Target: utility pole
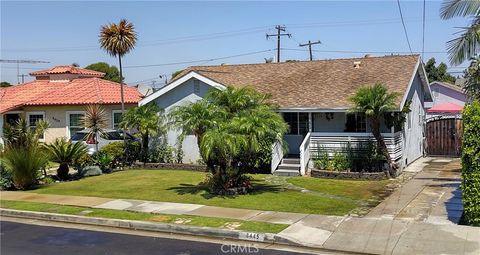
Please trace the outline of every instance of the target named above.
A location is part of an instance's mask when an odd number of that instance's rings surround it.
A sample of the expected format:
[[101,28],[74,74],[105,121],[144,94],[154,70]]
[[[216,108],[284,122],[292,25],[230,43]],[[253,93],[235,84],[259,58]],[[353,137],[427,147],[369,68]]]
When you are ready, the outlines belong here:
[[268,41],[268,38],[273,36],[277,36],[277,63],[281,62],[280,61],[280,40],[281,36],[288,36],[290,39],[291,35],[290,33],[280,33],[286,31],[286,27],[285,26],[278,25],[274,28],[277,29],[277,34],[266,34],[266,38]]
[[310,61],[314,60],[313,59],[312,50],[312,45],[319,44],[321,44],[321,41],[319,40],[315,42],[311,42],[309,39],[308,43],[303,44],[299,44],[299,48],[300,47],[308,46],[309,48]]
[[23,85],[24,81],[24,77],[29,75],[24,74],[21,74],[16,76],[18,77],[16,78],[21,77],[22,78],[22,82],[21,82]]
[[51,63],[46,61],[27,60],[10,60],[0,59],[0,63],[16,63],[17,67],[17,83],[20,84],[20,77],[22,77],[22,84],[23,82],[24,74],[20,75],[19,70],[20,69],[19,64],[22,63],[36,64],[37,63]]

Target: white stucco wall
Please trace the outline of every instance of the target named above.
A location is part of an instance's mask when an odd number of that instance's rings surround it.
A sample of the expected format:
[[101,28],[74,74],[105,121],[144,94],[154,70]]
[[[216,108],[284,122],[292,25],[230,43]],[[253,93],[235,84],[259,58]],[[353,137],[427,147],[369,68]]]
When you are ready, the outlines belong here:
[[[199,80],[200,90],[198,91],[194,91],[194,79],[190,79],[182,84],[157,98],[153,101],[161,108],[164,109],[166,113],[177,106],[183,105],[197,101],[203,98],[212,87],[200,81]],[[184,153],[183,163],[196,163],[201,157],[200,155],[196,137],[192,135],[189,135],[185,137],[182,145]],[[167,134],[167,141],[170,146],[176,147],[177,139],[181,132],[182,131],[170,128]]]

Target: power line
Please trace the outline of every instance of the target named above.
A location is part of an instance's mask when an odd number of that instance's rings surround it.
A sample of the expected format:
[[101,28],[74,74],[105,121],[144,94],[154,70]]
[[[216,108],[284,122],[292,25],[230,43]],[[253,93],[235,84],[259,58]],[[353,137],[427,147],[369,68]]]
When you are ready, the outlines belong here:
[[276,50],[274,49],[267,49],[269,50],[264,50],[252,52],[233,55],[222,57],[207,59],[190,61],[174,62],[170,63],[152,64],[146,65],[142,65],[126,66],[123,68],[139,68],[146,67],[165,66],[174,65],[187,64],[205,62],[211,62],[213,61],[225,59],[238,57],[251,55],[268,52]]
[[[396,50],[390,51],[371,51],[365,50],[361,51],[349,50],[314,50],[312,49],[313,52],[334,53],[350,53],[369,54],[367,53],[376,54],[405,54],[422,53],[420,52],[400,51],[394,51]],[[305,52],[309,50],[307,50],[290,48],[281,48],[282,50],[295,51],[300,51]],[[424,52],[427,53],[433,54],[437,54],[448,53],[445,51],[427,51],[429,52]]]
[[20,75],[19,71],[20,67],[20,63],[36,64],[39,63],[50,63],[46,61],[30,60],[14,60],[0,59],[0,63],[16,63],[17,77],[17,84],[20,84],[20,77],[22,77],[22,83],[24,82],[24,78],[25,74]]
[[426,12],[426,0],[423,0],[423,18],[422,23],[423,21],[422,38],[422,60],[424,59],[425,43],[425,28],[426,20],[425,22]]
[[401,19],[405,35],[408,45],[410,52],[413,53],[412,50],[410,42],[407,31],[405,23],[403,16],[402,9],[401,10],[400,0],[397,0],[397,3]]

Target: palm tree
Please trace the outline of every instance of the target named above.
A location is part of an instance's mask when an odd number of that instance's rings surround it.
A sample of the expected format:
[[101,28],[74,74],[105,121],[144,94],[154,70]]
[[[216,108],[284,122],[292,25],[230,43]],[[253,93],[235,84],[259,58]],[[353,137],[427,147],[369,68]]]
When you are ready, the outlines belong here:
[[98,139],[99,135],[107,135],[106,129],[108,121],[106,113],[103,107],[99,105],[88,105],[85,109],[85,116],[81,120],[82,125],[88,130],[86,137],[87,140],[93,140],[95,143],[97,153],[98,151]]
[[461,17],[474,16],[469,26],[463,28],[460,36],[447,42],[447,50],[451,64],[457,65],[462,63],[464,61],[469,59],[479,53],[480,39],[480,0],[444,0],[440,12],[440,16],[444,19],[450,19],[456,17]]
[[385,86],[378,83],[372,86],[364,86],[359,88],[355,94],[348,99],[354,104],[349,111],[354,112],[361,112],[366,114],[373,135],[377,142],[377,148],[381,154],[383,154],[387,160],[389,167],[388,171],[386,173],[388,177],[395,176],[397,167],[391,158],[380,130],[382,116],[388,112],[395,109],[396,105],[396,98],[398,97],[398,93],[389,93]]
[[54,143],[45,145],[46,148],[49,153],[51,160],[55,162],[59,163],[59,168],[57,170],[57,176],[63,180],[68,179],[69,165],[73,164],[73,163],[86,154],[88,150],[86,145],[80,142],[74,143],[68,141],[64,138],[57,138]]
[[166,126],[164,125],[163,110],[159,109],[156,104],[148,104],[142,106],[133,108],[128,111],[122,118],[120,125],[124,129],[136,129],[140,133],[142,145],[142,157],[144,162],[146,162],[148,154],[149,142],[149,137],[158,134],[166,134]]
[[182,135],[194,135],[197,139],[197,144],[199,148],[204,134],[207,130],[213,127],[222,119],[226,116],[226,113],[215,105],[210,103],[206,100],[202,100],[189,104],[175,107],[170,113],[169,117],[172,121],[173,126],[182,131]]
[[[118,24],[112,23],[105,25],[101,27],[100,36],[99,42],[100,42],[102,48],[108,52],[111,56],[118,57],[119,64],[120,78],[121,106],[122,116],[125,112],[124,101],[124,94],[122,68],[122,57],[129,52],[134,48],[137,40],[137,33],[135,32],[133,23],[130,22],[125,19],[121,19]],[[125,136],[126,138],[125,129],[124,131],[124,143],[126,143]]]

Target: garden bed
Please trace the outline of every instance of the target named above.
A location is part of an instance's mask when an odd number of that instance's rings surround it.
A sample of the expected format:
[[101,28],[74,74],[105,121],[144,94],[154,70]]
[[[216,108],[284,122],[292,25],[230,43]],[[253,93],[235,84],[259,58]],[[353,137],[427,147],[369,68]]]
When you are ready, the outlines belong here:
[[336,171],[322,170],[316,169],[312,169],[311,172],[311,176],[314,177],[319,178],[340,179],[347,179],[368,180],[374,181],[376,180],[378,181],[387,179],[387,176],[382,172],[371,173],[367,172],[356,172]]
[[207,166],[203,165],[193,164],[189,164],[169,163],[148,163],[136,162],[134,166],[138,169],[149,169],[170,170],[189,170],[203,172],[207,172]]

